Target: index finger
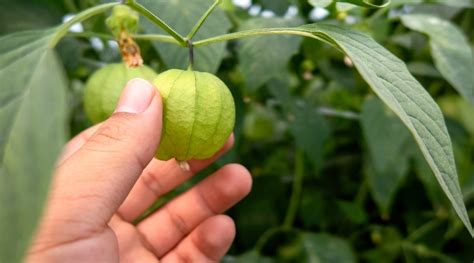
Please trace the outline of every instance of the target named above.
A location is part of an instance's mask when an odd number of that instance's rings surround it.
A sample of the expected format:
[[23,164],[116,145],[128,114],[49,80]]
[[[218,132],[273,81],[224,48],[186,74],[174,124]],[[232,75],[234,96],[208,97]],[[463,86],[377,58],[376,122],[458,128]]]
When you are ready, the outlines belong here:
[[196,173],[208,166],[216,160],[231,148],[234,142],[234,137],[232,133],[229,138],[222,148],[215,154],[211,158],[203,160],[189,160],[190,171],[186,171],[182,170],[174,159],[167,161],[162,161],[155,159],[147,166],[137,181],[126,199],[119,208],[118,212],[123,219],[130,222],[134,221],[137,218],[157,200],[161,196],[172,190],[190,178]]

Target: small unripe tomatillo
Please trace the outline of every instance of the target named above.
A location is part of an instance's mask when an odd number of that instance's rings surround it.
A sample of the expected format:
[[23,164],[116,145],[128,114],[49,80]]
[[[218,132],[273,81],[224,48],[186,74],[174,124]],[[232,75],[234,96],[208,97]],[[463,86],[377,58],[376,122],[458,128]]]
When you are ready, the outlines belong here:
[[185,161],[191,159],[206,159],[215,154],[225,143],[233,130],[235,121],[235,107],[232,95],[226,85],[217,77],[209,73],[187,70],[172,69],[160,74],[153,82],[160,92],[162,97],[164,110],[163,129],[160,145],[156,155],[157,159],[166,160],[174,158],[179,161]]
[[130,68],[123,63],[116,63],[107,65],[101,68],[92,74],[85,85],[84,96],[84,109],[87,116],[93,123],[98,123],[107,119],[114,111],[119,99],[121,93],[128,81],[134,78],[142,78],[151,82],[157,75],[152,69],[144,65],[137,68]]

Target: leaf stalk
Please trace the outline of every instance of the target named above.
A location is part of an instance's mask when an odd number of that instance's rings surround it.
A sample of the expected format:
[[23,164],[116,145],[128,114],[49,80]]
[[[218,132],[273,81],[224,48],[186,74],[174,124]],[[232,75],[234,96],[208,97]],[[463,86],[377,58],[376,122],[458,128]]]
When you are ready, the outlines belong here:
[[290,229],[294,222],[300,201],[301,197],[302,188],[304,173],[304,153],[301,149],[297,149],[295,155],[295,168],[294,177],[290,202],[284,221],[283,226],[284,229]]
[[58,43],[68,32],[70,27],[77,23],[79,23],[91,17],[106,11],[111,8],[119,4],[120,3],[109,3],[105,4],[102,4],[86,10],[78,14],[68,21],[59,26],[58,30],[54,36],[51,40],[50,45],[50,47],[55,47]]
[[215,0],[215,1],[203,15],[195,25],[188,35],[187,34],[187,39],[192,39],[198,31],[209,16],[221,2],[221,0]]
[[135,1],[127,1],[126,3],[129,7],[148,18],[149,20],[157,25],[161,28],[177,41],[181,46],[186,47],[187,47],[187,44],[186,39],[173,29],[160,18],[154,14],[145,7]]

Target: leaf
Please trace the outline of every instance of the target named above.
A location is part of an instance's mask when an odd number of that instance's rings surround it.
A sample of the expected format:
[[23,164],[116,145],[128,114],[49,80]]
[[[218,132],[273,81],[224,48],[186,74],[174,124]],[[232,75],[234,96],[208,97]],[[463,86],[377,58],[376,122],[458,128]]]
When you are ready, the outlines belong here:
[[33,4],[31,1],[23,0],[19,0],[15,1],[0,1],[0,35],[22,30],[38,29],[52,26],[60,22],[64,14],[68,13],[62,1],[36,0]]
[[414,166],[417,178],[421,182],[423,186],[427,196],[435,210],[442,208],[447,204],[447,199],[443,194],[442,190],[437,182],[433,176],[433,173],[430,168],[419,149],[411,145],[412,151],[411,155],[414,162]]
[[377,99],[370,99],[364,103],[361,115],[361,125],[368,148],[369,156],[367,174],[371,192],[373,197],[382,213],[387,214],[395,193],[408,171],[408,163],[409,159],[407,154],[406,147],[411,138],[406,128],[396,116],[388,109],[386,109],[381,101]]
[[456,1],[450,0],[392,0],[390,4],[390,7],[394,7],[405,4],[416,5],[422,4],[429,5],[431,2],[433,6],[438,6],[442,8],[444,7],[442,5],[446,6],[470,8],[474,7],[474,3],[470,0],[454,0]]
[[314,7],[326,8],[328,6],[333,3],[333,0],[308,0],[308,3]]
[[473,8],[474,6],[474,2],[471,0],[458,0],[454,1],[450,0],[432,0],[427,2],[429,2],[446,5],[456,7],[469,8]]
[[450,201],[459,217],[474,238],[474,232],[466,210],[458,179],[452,145],[441,110],[428,93],[409,72],[404,62],[399,59],[365,34],[336,25],[320,23],[322,24],[311,24],[293,28],[268,28],[238,32],[224,36],[216,37],[210,40],[202,41],[198,44],[203,45],[207,42],[211,43],[226,40],[259,35],[284,34],[303,36],[318,39],[332,45],[347,55],[363,78],[388,107],[399,117],[412,134],[439,183]]
[[386,0],[379,4],[380,1],[376,1],[372,0],[373,1],[367,0],[308,0],[308,1],[312,6],[319,7],[324,7],[328,6],[331,2],[341,2],[350,3],[359,6],[367,8],[382,8],[387,6],[390,4],[390,0]]
[[295,139],[297,146],[302,149],[319,168],[321,167],[324,145],[330,133],[328,125],[319,113],[318,109],[307,102],[303,100],[297,100],[296,98],[292,98],[288,91],[288,85],[287,80],[274,79],[270,81],[268,86],[271,92],[283,105],[284,110],[289,120],[289,128],[291,133]]
[[292,109],[289,109],[290,117],[290,130],[294,137],[299,148],[303,149],[308,155],[312,161],[316,163],[317,167],[322,168],[322,163],[323,151],[325,142],[329,136],[329,128],[325,121],[321,116],[317,108],[304,101],[296,101]]
[[62,67],[54,51],[49,47],[54,31],[34,31],[17,33],[0,38],[0,78],[2,82],[0,89],[0,207],[0,233],[0,262],[20,262],[37,224],[46,197],[50,179],[56,158],[66,138],[66,90],[67,84]]
[[449,21],[433,16],[421,14],[401,15],[401,19],[404,25],[411,29],[427,34],[430,39],[431,52],[436,66],[439,71],[456,90],[467,100],[474,105],[474,86],[473,88],[474,79],[473,75],[474,69],[473,55],[468,42],[462,31]]
[[474,116],[474,105],[468,104],[470,103],[458,96],[453,95],[449,96],[445,96],[438,99],[438,103],[442,110],[445,115],[460,122],[473,137],[474,135],[474,118],[471,117]]
[[435,67],[431,64],[423,62],[414,61],[408,63],[407,66],[410,72],[414,75],[430,77],[435,78],[441,78],[440,74]]
[[431,168],[458,215],[473,237],[474,231],[468,217],[458,179],[451,142],[442,113],[437,105],[426,91],[410,73],[404,63],[369,37],[361,33],[330,24],[312,24],[295,28],[293,34],[305,35],[309,33],[314,37],[325,41],[339,48],[351,59],[354,65],[373,90],[392,111],[398,116],[411,132]]
[[[302,39],[291,36],[269,36],[267,37],[253,38],[239,41],[240,46],[238,49],[239,66],[247,83],[247,89],[251,91],[255,91],[272,78],[280,76],[282,72],[287,71],[286,67],[291,57],[298,51]],[[251,18],[240,25],[240,30],[260,28],[268,26],[280,26],[284,27],[291,26],[296,26],[302,23],[302,21],[295,19],[271,18]]]
[[268,9],[274,12],[278,15],[283,15],[288,9],[290,5],[291,4],[289,0],[260,0],[256,3],[260,3],[264,9]]
[[[186,36],[202,15],[213,2],[209,0],[195,0],[191,1],[185,0],[164,1],[144,0],[140,2],[152,12],[156,14],[166,22],[179,33]],[[194,48],[194,69],[200,71],[215,73],[225,55],[225,43],[219,43],[210,46]],[[175,68],[186,69],[189,64],[188,49],[173,44],[153,42],[153,45],[168,68]],[[208,18],[192,41],[210,37],[217,34],[224,34],[231,28],[231,24],[225,15],[224,11],[220,9],[216,9]],[[142,25],[144,29],[147,33],[164,33],[160,28],[145,19],[141,19]]]
[[363,7],[370,8],[382,8],[387,6],[390,4],[390,0],[382,1],[383,2],[379,4],[376,2],[380,2],[380,1],[371,0],[373,1],[368,0],[334,0],[337,2],[344,2],[349,3]]
[[306,260],[303,262],[314,263],[347,263],[356,262],[354,254],[348,242],[341,238],[331,235],[323,233],[305,233],[302,237]]

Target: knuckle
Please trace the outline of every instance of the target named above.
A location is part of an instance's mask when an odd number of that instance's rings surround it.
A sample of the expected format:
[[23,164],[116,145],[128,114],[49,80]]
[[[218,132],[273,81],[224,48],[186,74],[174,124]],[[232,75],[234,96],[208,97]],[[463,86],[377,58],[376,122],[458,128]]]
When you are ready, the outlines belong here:
[[96,143],[108,145],[112,143],[122,143],[127,140],[130,136],[129,135],[129,129],[128,118],[124,115],[120,115],[118,114],[111,118],[109,122],[101,126],[95,136],[92,138]]
[[183,236],[185,236],[190,232],[190,228],[187,224],[184,218],[180,215],[172,210],[169,206],[165,206],[165,210],[171,220],[171,221],[174,226],[182,235]]
[[144,184],[146,188],[150,190],[155,196],[157,198],[162,195],[164,191],[163,186],[159,178],[158,174],[151,170],[145,169],[142,176],[140,177]]

